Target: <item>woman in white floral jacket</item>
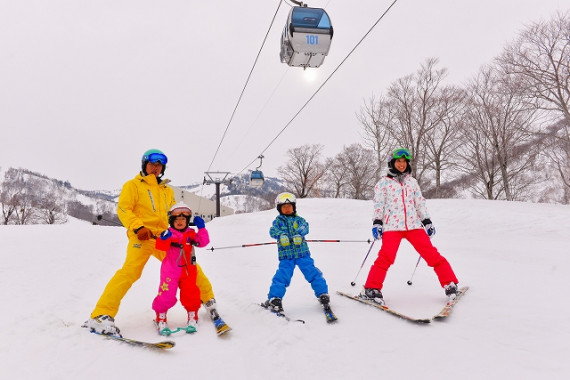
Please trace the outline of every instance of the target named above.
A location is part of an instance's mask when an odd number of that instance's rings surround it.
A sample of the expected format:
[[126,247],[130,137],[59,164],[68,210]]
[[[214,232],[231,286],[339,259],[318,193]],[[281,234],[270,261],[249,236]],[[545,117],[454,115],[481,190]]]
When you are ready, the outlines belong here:
[[446,295],[452,299],[456,296],[458,281],[449,263],[437,250],[432,244],[429,238],[436,234],[417,180],[411,176],[410,153],[407,149],[400,148],[393,151],[388,158],[388,174],[377,183],[374,190],[374,211],[372,232],[375,239],[382,238],[382,245],[377,258],[371,268],[360,297],[385,305],[381,290],[389,267],[394,263],[398,249],[402,239],[407,239],[414,248],[426,262],[428,266],[433,267],[441,285],[445,290]]

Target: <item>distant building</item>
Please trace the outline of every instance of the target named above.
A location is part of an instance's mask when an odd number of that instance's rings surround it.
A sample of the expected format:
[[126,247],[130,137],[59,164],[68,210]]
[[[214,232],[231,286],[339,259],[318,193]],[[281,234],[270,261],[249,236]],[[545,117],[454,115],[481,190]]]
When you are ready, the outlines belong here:
[[[170,186],[173,190],[177,202],[183,202],[189,206],[194,215],[199,215],[206,221],[212,220],[216,215],[216,202],[188,191],[178,188],[174,186]],[[234,214],[234,209],[221,205],[220,206],[220,216],[225,216]]]

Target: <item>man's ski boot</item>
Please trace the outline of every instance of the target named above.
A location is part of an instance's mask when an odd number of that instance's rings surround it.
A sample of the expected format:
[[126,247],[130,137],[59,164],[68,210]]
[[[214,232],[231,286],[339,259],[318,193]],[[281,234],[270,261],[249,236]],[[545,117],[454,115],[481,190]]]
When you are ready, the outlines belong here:
[[366,300],[371,301],[380,305],[383,306],[385,305],[385,301],[384,301],[382,293],[379,289],[371,288],[366,288],[357,296],[360,298]]
[[90,331],[106,335],[112,335],[122,337],[119,329],[114,322],[114,318],[108,315],[98,315],[97,317],[91,318],[84,322],[83,326],[81,327],[90,329]]

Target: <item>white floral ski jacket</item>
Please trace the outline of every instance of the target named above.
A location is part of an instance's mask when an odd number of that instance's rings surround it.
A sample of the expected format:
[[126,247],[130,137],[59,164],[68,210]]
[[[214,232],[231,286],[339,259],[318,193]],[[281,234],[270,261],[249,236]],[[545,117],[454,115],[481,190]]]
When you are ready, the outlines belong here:
[[383,220],[383,231],[403,231],[423,228],[421,221],[430,217],[426,207],[426,202],[419,187],[417,180],[407,173],[402,178],[400,183],[397,178],[384,177],[379,180],[374,189],[374,209],[373,220]]

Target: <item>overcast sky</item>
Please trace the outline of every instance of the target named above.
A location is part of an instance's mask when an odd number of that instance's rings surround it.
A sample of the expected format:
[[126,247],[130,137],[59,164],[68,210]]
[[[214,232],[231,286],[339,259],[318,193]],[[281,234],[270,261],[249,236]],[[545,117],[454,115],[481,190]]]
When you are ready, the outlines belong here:
[[538,0],[444,0],[422,1],[399,0],[307,106],[271,145],[272,141],[342,61],[393,1],[377,0],[314,0],[307,4],[312,7],[326,7],[335,31],[329,55],[319,69],[290,68],[279,61],[279,40],[290,6],[283,1],[239,106],[220,147],[223,136],[280,0],[229,1],[212,2],[172,0],[0,0],[0,123],[1,131],[0,168],[21,167],[69,182],[75,187],[87,190],[115,190],[139,171],[141,154],[149,148],[162,149],[170,159],[166,175],[176,186],[201,182],[206,171],[244,173],[260,164],[254,159],[265,150],[262,169],[266,176],[277,176],[276,168],[286,163],[286,150],[305,144],[323,143],[325,156],[333,157],[347,144],[361,142],[361,128],[355,116],[366,99],[384,92],[392,81],[416,71],[428,57],[440,58],[439,67],[449,69],[448,84],[462,84],[488,63],[529,23],[550,18],[558,10],[567,11],[568,1]]

